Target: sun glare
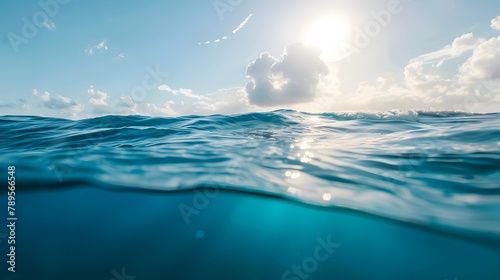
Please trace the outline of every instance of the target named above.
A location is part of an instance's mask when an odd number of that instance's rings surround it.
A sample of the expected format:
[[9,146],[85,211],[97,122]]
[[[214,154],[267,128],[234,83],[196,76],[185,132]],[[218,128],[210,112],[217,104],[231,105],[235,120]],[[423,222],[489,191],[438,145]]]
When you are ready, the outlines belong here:
[[310,26],[305,37],[304,43],[310,45],[319,46],[322,50],[321,58],[325,61],[330,62],[339,60],[343,58],[341,47],[347,36],[348,29],[348,25],[346,21],[337,17],[326,17],[318,20]]

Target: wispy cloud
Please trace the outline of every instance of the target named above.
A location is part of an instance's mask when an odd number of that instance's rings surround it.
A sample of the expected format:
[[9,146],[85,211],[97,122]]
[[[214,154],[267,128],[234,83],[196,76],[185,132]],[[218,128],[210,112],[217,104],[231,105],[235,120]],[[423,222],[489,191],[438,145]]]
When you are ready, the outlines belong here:
[[108,48],[106,44],[106,41],[105,40],[101,42],[95,47],[98,49],[103,50],[107,50]]
[[241,22],[239,26],[232,31],[233,34],[237,33],[238,31],[244,27],[253,15],[254,14],[249,14],[246,19],[242,22]]
[[49,20],[45,20],[43,23],[43,26],[49,30],[52,31],[56,30],[56,26],[53,21]]
[[93,86],[90,86],[89,90],[88,88],[88,92],[91,96],[91,98],[89,100],[90,103],[95,106],[106,106],[108,105],[106,101],[107,97],[107,93],[97,90],[95,90]]
[[203,99],[203,97],[195,94],[191,89],[179,88],[181,89],[173,89],[168,86],[169,85],[164,84],[157,87],[160,91],[164,91],[170,93],[174,95],[183,95],[183,96],[192,98],[197,99]]
[[458,57],[462,56],[464,53],[472,51],[478,46],[485,41],[483,38],[478,38],[474,37],[473,33],[467,33],[455,39],[452,43],[437,51],[431,53],[425,54],[411,60],[411,62],[421,62],[425,64],[438,62],[437,66],[442,65],[444,61]]
[[[254,14],[249,14],[236,28],[232,30],[232,34],[235,34],[241,30],[248,22],[253,15]],[[229,39],[229,36],[225,35],[212,41],[209,40],[204,42],[199,42],[198,45],[206,44],[217,43],[221,42],[221,41]]]

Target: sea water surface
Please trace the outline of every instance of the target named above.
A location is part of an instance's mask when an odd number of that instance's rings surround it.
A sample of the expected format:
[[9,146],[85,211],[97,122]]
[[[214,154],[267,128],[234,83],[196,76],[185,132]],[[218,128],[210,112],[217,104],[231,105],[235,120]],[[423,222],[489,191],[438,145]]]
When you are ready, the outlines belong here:
[[109,116],[89,119],[73,120],[28,116],[0,116],[0,162],[5,165],[15,165],[18,172],[18,190],[64,189],[80,185],[116,190],[152,190],[166,193],[201,187],[212,187],[248,193],[259,193],[327,208],[346,208],[444,231],[500,239],[500,113],[479,114],[437,111],[404,111],[312,114],[288,110],[270,112],[227,115],[173,117]]

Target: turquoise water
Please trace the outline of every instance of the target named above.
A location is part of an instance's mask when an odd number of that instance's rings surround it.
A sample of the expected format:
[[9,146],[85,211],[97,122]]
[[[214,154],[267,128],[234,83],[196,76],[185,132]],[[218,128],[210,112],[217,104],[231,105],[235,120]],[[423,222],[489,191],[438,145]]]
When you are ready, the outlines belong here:
[[[338,113],[310,114],[287,110],[226,116],[159,118],[136,116],[112,116],[74,121],[54,118],[11,116],[0,117],[0,167],[16,165],[20,224],[18,229],[20,274],[12,279],[71,279],[116,279],[122,268],[139,279],[500,279],[500,157],[500,114],[475,114],[429,111],[395,111],[379,113]],[[337,247],[320,250],[325,260],[315,255],[316,248],[329,239]],[[302,274],[293,269],[294,264],[302,268]],[[7,194],[0,194],[3,202]]]

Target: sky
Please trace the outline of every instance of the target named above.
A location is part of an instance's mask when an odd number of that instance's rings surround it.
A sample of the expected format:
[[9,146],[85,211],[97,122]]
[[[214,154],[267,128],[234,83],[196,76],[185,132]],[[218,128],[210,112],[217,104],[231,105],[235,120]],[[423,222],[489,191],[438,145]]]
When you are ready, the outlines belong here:
[[411,110],[443,110],[485,112],[500,112],[500,2],[493,0],[477,2],[462,0],[314,0],[307,1],[221,0],[166,1],[154,0],[137,1],[125,0],[90,1],[71,0],[1,1],[0,50],[0,115],[31,115],[77,119],[111,115],[136,115],[163,116],[229,114],[275,110],[284,108],[310,112]]

